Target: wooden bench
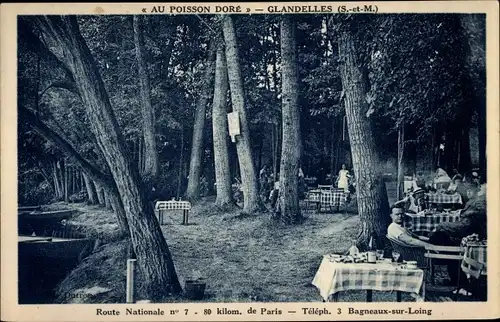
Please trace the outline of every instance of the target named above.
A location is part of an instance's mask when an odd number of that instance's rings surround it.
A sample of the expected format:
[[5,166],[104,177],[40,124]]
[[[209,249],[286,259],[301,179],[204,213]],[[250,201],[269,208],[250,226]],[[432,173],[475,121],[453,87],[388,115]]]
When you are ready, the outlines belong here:
[[155,212],[157,212],[160,225],[164,225],[164,216],[167,211],[172,211],[183,210],[183,218],[182,225],[188,225],[188,221],[189,211],[191,208],[191,203],[188,201],[181,201],[171,200],[169,201],[158,201],[155,206]]

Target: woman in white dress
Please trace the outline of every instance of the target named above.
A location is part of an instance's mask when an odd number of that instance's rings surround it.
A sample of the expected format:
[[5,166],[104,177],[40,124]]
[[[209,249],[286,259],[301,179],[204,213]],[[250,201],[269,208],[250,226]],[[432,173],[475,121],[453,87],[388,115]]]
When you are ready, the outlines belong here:
[[339,189],[344,189],[345,191],[349,191],[348,177],[349,178],[351,177],[348,170],[346,168],[345,164],[342,164],[342,168],[339,172],[337,185]]

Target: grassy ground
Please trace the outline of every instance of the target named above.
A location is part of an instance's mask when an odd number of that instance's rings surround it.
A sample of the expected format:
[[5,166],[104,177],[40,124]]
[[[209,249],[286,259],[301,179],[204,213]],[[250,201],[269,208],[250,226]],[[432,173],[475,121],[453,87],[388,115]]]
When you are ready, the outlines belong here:
[[[354,204],[344,213],[315,213],[311,211],[303,211],[306,219],[302,225],[284,226],[270,221],[268,212],[257,216],[238,217],[239,212],[220,213],[213,208],[213,198],[208,198],[195,205],[190,214],[188,226],[181,225],[182,214],[170,213],[162,229],[170,248],[181,285],[188,279],[203,277],[207,282],[204,302],[252,302],[322,301],[318,291],[311,283],[324,254],[345,252],[356,234],[359,221]],[[98,207],[72,204],[82,212],[70,224],[78,224],[80,231],[86,231],[101,240],[100,246],[58,286],[56,302],[61,303],[103,303],[124,302],[125,295],[126,244],[122,241],[114,241],[112,237],[118,228],[111,212]],[[365,301],[365,291],[342,293],[340,301]],[[395,294],[384,292],[374,292],[373,301],[395,301]],[[179,296],[170,301],[188,301]],[[413,300],[405,295],[402,300]],[[73,294],[86,294],[76,298]]]

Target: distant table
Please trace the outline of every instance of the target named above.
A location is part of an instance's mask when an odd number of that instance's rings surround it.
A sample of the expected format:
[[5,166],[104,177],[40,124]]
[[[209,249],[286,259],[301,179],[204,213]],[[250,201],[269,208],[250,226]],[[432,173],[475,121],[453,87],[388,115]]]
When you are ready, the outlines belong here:
[[427,193],[426,196],[426,201],[428,204],[443,205],[443,206],[448,205],[452,205],[461,204],[463,203],[461,195],[458,193],[449,194],[443,193]]
[[318,206],[319,211],[323,211],[327,207],[338,207],[345,206],[347,199],[348,194],[342,189],[336,189],[330,190],[321,190],[317,189],[308,191],[308,202],[319,203]]
[[460,210],[458,211],[450,211],[449,213],[445,212],[430,214],[422,215],[424,214],[416,214],[406,213],[405,215],[404,226],[409,230],[415,232],[424,233],[427,235],[435,231],[435,230],[440,223],[447,222],[455,222],[460,220]]
[[165,212],[170,211],[183,210],[183,218],[182,225],[188,225],[188,221],[189,211],[191,208],[191,203],[188,201],[182,201],[170,200],[168,201],[158,201],[155,206],[155,211],[157,214],[160,225],[163,225],[163,221]]
[[391,263],[379,262],[373,264],[367,263],[338,263],[333,261],[329,255],[325,255],[313,280],[312,284],[317,287],[322,298],[327,302],[331,297],[334,301],[338,301],[338,293],[343,291],[356,290],[367,290],[367,302],[372,302],[372,290],[383,291],[397,291],[397,300],[401,302],[401,294],[398,292],[407,292],[417,294],[421,294],[420,299],[425,298],[425,284],[423,283],[424,273],[423,269],[407,269]]

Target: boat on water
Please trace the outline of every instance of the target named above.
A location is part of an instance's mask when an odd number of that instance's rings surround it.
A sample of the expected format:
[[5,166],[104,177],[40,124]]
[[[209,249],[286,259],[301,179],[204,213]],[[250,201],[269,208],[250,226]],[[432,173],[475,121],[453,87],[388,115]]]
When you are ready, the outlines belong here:
[[84,251],[88,250],[89,253],[93,246],[94,241],[92,239],[82,238],[60,238],[48,237],[26,236],[18,236],[18,250],[20,258],[27,258],[42,257],[45,259],[58,259],[62,260],[67,259],[78,259]]
[[56,285],[66,277],[81,261],[81,260],[92,252],[94,245],[94,240],[85,238],[62,238],[31,236],[18,236],[18,280],[19,290],[18,299],[20,304],[36,304],[53,303],[55,295],[55,291]]
[[78,213],[78,211],[73,209],[58,210],[50,211],[42,211],[41,208],[33,211],[20,209],[21,207],[18,210],[18,221],[19,233],[23,235],[26,234],[30,234],[34,232],[38,235],[44,234],[44,232],[49,232],[55,229],[59,228],[59,223],[63,220],[68,220],[74,215]]

